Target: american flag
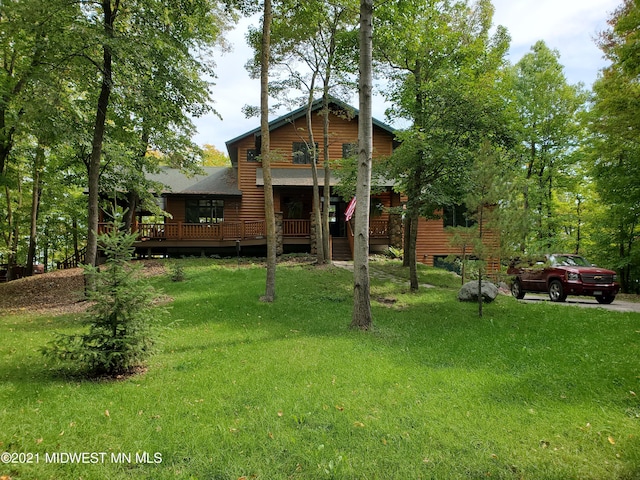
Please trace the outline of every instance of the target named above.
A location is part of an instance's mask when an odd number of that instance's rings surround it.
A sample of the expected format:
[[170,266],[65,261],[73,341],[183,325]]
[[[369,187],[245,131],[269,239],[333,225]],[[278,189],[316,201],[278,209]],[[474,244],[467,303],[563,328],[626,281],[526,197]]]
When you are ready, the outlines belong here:
[[349,203],[346,210],[345,211],[345,220],[348,221],[351,219],[355,211],[356,205],[356,197],[353,197]]

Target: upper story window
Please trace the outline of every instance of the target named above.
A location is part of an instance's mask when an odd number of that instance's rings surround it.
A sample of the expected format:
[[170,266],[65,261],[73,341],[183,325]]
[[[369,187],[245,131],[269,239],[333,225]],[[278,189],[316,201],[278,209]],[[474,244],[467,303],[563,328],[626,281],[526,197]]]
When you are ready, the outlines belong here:
[[[293,155],[293,164],[311,164],[312,159],[313,157],[312,152],[309,148],[307,143],[303,142],[293,142],[293,149],[292,147]],[[317,152],[318,148],[318,144],[316,143],[315,147]]]
[[247,162],[258,162],[258,157],[256,149],[248,149],[246,154],[246,158]]
[[224,200],[208,199],[187,199],[185,203],[186,208],[185,219],[187,223],[197,223],[206,224],[219,223],[224,220]]
[[470,227],[478,223],[474,220],[469,218],[469,213],[465,205],[455,205],[451,206],[445,206],[443,209],[443,227]]

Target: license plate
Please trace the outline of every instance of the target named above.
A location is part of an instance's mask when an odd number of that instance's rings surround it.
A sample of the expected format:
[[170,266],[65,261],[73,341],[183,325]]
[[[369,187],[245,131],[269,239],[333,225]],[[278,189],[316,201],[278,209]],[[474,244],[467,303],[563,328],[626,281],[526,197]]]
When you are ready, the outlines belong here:
[[598,296],[602,295],[602,291],[594,291],[593,294],[594,296]]

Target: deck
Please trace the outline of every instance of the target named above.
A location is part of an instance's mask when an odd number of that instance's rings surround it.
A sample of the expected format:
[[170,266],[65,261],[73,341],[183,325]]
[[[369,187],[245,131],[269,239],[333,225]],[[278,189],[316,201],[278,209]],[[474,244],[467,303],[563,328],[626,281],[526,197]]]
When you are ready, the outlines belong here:
[[[152,223],[137,224],[134,228],[134,232],[137,236],[136,248],[202,248],[231,247],[251,245],[266,245],[266,220],[249,220],[247,221],[228,221],[212,224],[186,223],[182,222]],[[297,245],[311,244],[311,221],[300,219],[283,219],[282,224],[282,244],[287,245]],[[370,238],[377,243],[384,243],[389,241],[389,220],[371,220],[370,225]],[[99,224],[99,233],[105,232],[108,224],[103,223]]]

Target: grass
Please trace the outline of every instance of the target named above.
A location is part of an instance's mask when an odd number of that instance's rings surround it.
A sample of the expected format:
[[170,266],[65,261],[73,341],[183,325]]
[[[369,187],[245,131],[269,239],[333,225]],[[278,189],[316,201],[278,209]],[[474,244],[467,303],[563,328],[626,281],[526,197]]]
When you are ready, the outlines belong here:
[[[446,479],[469,478],[530,479],[640,479],[640,400],[639,369],[640,315],[546,304],[522,304],[506,296],[486,306],[482,320],[477,317],[477,306],[456,301],[457,287],[426,289],[412,296],[404,284],[372,278],[374,332],[350,331],[352,275],[341,269],[293,265],[279,267],[276,303],[264,304],[257,301],[264,289],[264,270],[259,264],[237,267],[234,262],[193,260],[184,262],[185,282],[171,282],[169,276],[153,281],[174,299],[161,353],[154,357],[146,374],[117,381],[82,381],[64,377],[45,363],[38,350],[57,331],[74,331],[80,325],[76,317],[11,316],[0,319],[0,451],[38,455],[38,464],[0,464],[0,474],[15,479],[101,478],[198,479]],[[54,452],[105,454],[94,463],[61,463]],[[438,272],[422,271],[421,283],[435,283]],[[388,274],[399,268],[392,264],[384,267]]]

